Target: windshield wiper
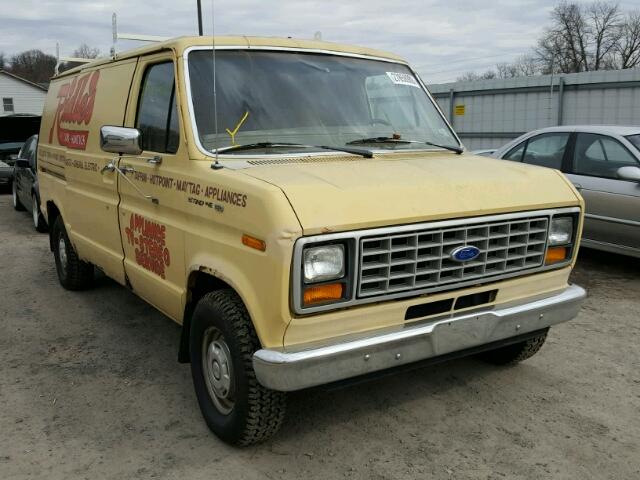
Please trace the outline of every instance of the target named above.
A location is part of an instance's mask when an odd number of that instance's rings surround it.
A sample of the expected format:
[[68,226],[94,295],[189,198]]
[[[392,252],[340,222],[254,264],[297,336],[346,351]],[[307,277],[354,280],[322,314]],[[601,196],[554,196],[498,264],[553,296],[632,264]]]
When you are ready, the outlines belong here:
[[442,145],[426,141],[409,140],[405,140],[392,137],[382,137],[363,138],[347,142],[347,145],[374,144],[422,144],[445,149],[459,154],[463,153],[464,150],[458,146]]
[[389,144],[400,144],[423,143],[421,142],[408,140],[404,140],[391,137],[379,136],[381,137],[372,137],[359,139],[347,142],[347,145],[372,144],[378,144],[382,143]]
[[448,145],[443,145],[430,142],[423,142],[427,145],[433,146],[455,152],[457,154],[462,154],[464,151],[464,149],[460,147],[456,146]]
[[217,149],[217,153],[221,153],[246,150],[274,148],[294,148],[317,149],[336,151],[359,155],[365,158],[373,158],[373,154],[370,150],[345,147],[337,147],[321,145],[310,145],[282,142],[258,142],[256,143],[243,144],[220,148]]

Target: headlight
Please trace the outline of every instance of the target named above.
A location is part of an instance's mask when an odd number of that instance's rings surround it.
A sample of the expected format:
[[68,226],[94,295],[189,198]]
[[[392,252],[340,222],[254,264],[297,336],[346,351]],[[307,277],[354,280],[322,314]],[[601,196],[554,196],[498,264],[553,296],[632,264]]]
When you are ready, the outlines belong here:
[[305,283],[313,283],[341,278],[345,273],[344,245],[328,245],[305,249],[303,254],[304,278]]
[[566,216],[562,217],[552,218],[548,238],[548,245],[551,246],[566,245],[571,243],[573,231],[573,217]]

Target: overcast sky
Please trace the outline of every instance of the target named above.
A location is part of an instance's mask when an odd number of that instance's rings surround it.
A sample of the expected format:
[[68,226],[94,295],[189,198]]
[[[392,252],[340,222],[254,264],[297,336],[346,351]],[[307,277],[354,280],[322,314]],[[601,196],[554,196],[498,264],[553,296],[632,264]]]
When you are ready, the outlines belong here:
[[[215,26],[216,34],[236,33],[249,35],[290,36],[297,38],[312,38],[316,31],[320,31],[324,40],[361,45],[395,52],[409,60],[427,83],[439,83],[453,80],[466,71],[487,69],[499,62],[509,61],[530,49],[548,21],[550,11],[557,2],[553,0],[490,1],[482,0],[438,1],[424,0],[389,1],[375,0],[215,0],[216,17]],[[36,48],[55,55],[55,43],[60,42],[62,55],[70,55],[77,46],[84,42],[108,54],[111,44],[111,13],[117,12],[120,32],[168,36],[197,34],[196,0],[115,0],[107,1],[85,0],[2,0],[0,42],[0,52],[10,55],[27,49]],[[202,0],[206,35],[211,33],[211,0]],[[622,9],[637,8],[637,0],[620,2]],[[122,50],[137,44],[121,41],[117,49]]]

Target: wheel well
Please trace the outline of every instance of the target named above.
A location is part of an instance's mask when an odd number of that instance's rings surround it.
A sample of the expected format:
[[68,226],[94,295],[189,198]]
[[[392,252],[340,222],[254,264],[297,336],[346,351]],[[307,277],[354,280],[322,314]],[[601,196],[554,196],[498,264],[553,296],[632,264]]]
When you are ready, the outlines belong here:
[[190,363],[189,340],[191,318],[194,309],[200,299],[206,294],[213,291],[225,289],[233,289],[230,285],[207,271],[199,270],[191,273],[188,281],[187,300],[184,315],[178,357],[180,363]]
[[54,250],[53,239],[53,226],[58,216],[60,216],[60,212],[54,202],[48,200],[47,205],[47,224],[50,226],[49,235],[50,250],[52,251]]

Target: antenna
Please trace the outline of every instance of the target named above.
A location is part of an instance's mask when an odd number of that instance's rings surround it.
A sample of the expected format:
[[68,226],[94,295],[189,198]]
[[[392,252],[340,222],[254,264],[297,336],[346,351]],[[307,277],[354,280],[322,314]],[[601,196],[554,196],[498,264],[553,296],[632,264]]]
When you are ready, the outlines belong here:
[[197,0],[197,8],[198,24],[198,28],[199,36],[203,36],[202,12],[201,4],[201,0]]
[[113,12],[112,17],[112,45],[110,53],[112,58],[115,59],[116,55],[116,46],[118,37],[117,30],[117,16],[115,12]]
[[214,4],[215,0],[211,0],[212,22],[212,64],[213,86],[213,102],[214,124],[214,144],[215,162],[212,168],[217,169],[221,168],[218,159],[218,128],[217,105],[216,73],[216,59],[215,36],[215,9]]

